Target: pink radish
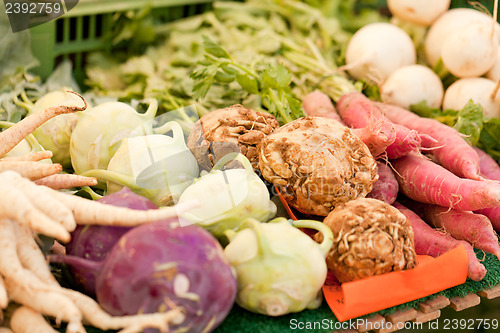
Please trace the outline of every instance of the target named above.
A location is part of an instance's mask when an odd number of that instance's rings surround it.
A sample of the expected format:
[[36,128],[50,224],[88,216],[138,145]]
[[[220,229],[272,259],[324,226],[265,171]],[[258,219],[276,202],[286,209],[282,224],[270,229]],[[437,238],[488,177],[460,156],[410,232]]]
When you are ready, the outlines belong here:
[[[486,178],[493,180],[500,181],[500,167],[496,161],[490,156],[479,148],[474,147],[479,156],[480,168],[480,174]],[[480,214],[487,216],[490,220],[495,230],[500,231],[500,206],[496,207],[481,209],[474,212]]]
[[305,111],[308,116],[315,116],[329,118],[333,119],[343,124],[343,122],[340,116],[337,112],[329,96],[320,91],[316,90],[307,94],[302,101],[302,105]]
[[414,239],[416,254],[429,255],[433,257],[436,257],[458,246],[463,245],[465,248],[469,259],[468,270],[468,277],[475,281],[479,281],[483,279],[486,274],[486,268],[479,262],[471,245],[464,241],[460,241],[445,233],[437,231],[424,222],[416,213],[397,202],[392,205],[406,216],[408,220],[411,224],[414,232]]
[[458,176],[472,179],[481,180],[479,173],[479,158],[473,148],[464,140],[459,132],[452,128],[433,119],[420,117],[412,112],[396,106],[379,103],[377,104],[387,118],[396,123],[403,125],[420,133],[424,133],[432,137],[437,142],[432,142],[426,139],[422,141],[422,146],[426,148],[433,148],[432,153],[439,162],[443,166]]
[[449,171],[424,157],[411,153],[399,159],[391,161],[393,167],[400,187],[400,191],[408,197],[420,202],[435,204],[445,207],[451,207],[456,209],[470,211],[498,206],[500,205],[500,183],[492,181],[479,181],[459,178]]
[[377,165],[378,179],[373,186],[372,191],[365,197],[377,199],[385,202],[391,204],[396,200],[399,190],[399,186],[393,172],[389,166],[382,162],[377,161]]
[[[392,124],[385,122],[377,122],[379,123],[374,123],[364,128],[351,128],[351,131],[367,145],[372,155],[376,157],[384,153],[386,149],[395,139],[395,132]],[[308,116],[317,116],[329,118],[336,120],[345,125],[336,110],[329,96],[319,91],[313,91],[305,96],[302,103],[305,111]]]
[[337,109],[340,115],[346,124],[354,128],[364,128],[378,122],[387,122],[386,127],[393,126],[396,134],[395,140],[387,147],[386,152],[389,159],[398,158],[412,151],[418,151],[421,143],[421,138],[414,130],[413,132],[404,126],[394,124],[384,117],[384,115],[375,103],[361,93],[357,92],[352,92],[342,96],[337,104]]
[[492,224],[486,216],[468,211],[462,211],[437,205],[425,204],[412,201],[408,202],[403,202],[416,213],[432,227],[442,230],[449,234],[456,239],[466,241],[476,248],[495,255],[500,259],[500,247],[498,241],[497,235],[493,228]]

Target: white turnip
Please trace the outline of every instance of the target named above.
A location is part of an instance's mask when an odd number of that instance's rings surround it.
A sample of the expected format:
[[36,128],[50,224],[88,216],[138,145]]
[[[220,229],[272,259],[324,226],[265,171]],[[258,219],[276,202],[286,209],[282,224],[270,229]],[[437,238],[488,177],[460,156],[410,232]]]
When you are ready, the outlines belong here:
[[447,88],[444,95],[442,108],[444,110],[448,109],[457,110],[461,110],[470,100],[481,105],[484,115],[488,117],[495,117],[500,119],[500,95],[497,90],[496,83],[493,81],[486,78],[478,77],[476,78],[467,78],[459,79]]
[[415,47],[410,37],[405,31],[398,27],[389,23],[384,23],[378,22],[369,24],[358,30],[353,36],[349,42],[346,51],[346,65],[344,68],[348,70],[349,74],[356,79],[362,79],[380,82],[397,69],[401,67],[416,63],[416,52]]
[[442,83],[438,75],[426,66],[416,64],[399,68],[390,75],[380,87],[381,96],[382,102],[393,104],[408,109],[411,105],[416,104],[422,101],[426,101],[429,106],[435,108],[439,108],[443,99],[444,91]]
[[[436,65],[441,57],[444,43],[447,38],[452,34],[457,31],[468,26],[473,23],[485,24],[491,28],[492,18],[488,15],[480,11],[468,8],[456,8],[448,11],[441,16],[433,23],[428,31],[424,44],[427,61],[433,68]],[[499,35],[497,31],[500,31],[500,25],[496,24],[495,27],[497,39]]]
[[493,66],[496,60],[498,52],[498,41],[492,32],[492,27],[490,22],[483,22],[479,23],[472,23],[457,30],[445,39],[442,46],[441,57],[445,68],[452,74],[460,78],[481,76],[490,70]]
[[450,0],[421,0],[417,1],[413,0],[388,0],[387,4],[392,15],[402,20],[424,26],[429,26],[441,15],[447,10],[450,4]]

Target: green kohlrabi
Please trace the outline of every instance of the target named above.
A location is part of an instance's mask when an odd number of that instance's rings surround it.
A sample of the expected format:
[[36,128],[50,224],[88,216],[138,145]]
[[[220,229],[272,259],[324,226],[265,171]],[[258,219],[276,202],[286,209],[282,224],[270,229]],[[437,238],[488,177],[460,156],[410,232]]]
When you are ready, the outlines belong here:
[[[327,269],[325,258],[332,245],[333,237],[331,230],[321,222],[308,220],[288,221],[284,218],[277,218],[267,223],[261,223],[253,219],[246,219],[241,227],[248,227],[237,232],[232,231],[226,232],[230,242],[224,250],[226,256],[237,272],[238,290],[236,301],[238,305],[250,311],[271,316],[278,316],[301,311],[306,308],[311,309],[317,308],[321,303],[322,298],[321,289],[326,279]],[[318,230],[323,236],[323,242],[319,244],[297,228],[309,228]]]
[[134,135],[145,135],[153,133],[152,125],[152,121],[156,113],[158,105],[156,100],[152,99],[148,110],[143,114],[139,113],[129,105],[121,102],[106,102],[78,113],[78,121],[73,130],[70,141],[70,150],[71,162],[74,169],[75,173],[80,174],[93,169],[106,169],[111,159],[117,150],[120,144],[122,139]]
[[[2,157],[14,157],[23,156],[27,154],[37,152],[45,150],[44,149],[33,135],[29,134],[28,136],[21,141],[11,150]],[[4,121],[0,121],[0,128],[8,128],[15,123]],[[52,163],[51,159],[45,159],[40,162],[47,163]]]
[[159,206],[174,204],[179,200],[181,194],[193,181],[199,174],[198,162],[186,145],[181,127],[176,121],[171,121],[156,129],[155,132],[160,132],[172,130],[173,136],[158,134],[135,136],[122,139],[120,146],[110,161],[106,170],[94,170],[86,171],[83,175],[96,177],[103,180],[107,180],[107,193],[118,192],[124,185],[138,194],[145,196]]
[[[199,206],[181,215],[187,222],[199,224],[219,239],[224,241],[224,231],[229,230],[237,230],[244,219],[250,217],[264,221],[274,216],[276,212],[276,206],[270,199],[269,191],[264,183],[253,170],[251,165],[247,158],[241,154],[231,153],[220,159],[211,171],[203,175],[185,190],[181,196],[179,203],[186,202],[196,199],[201,202]],[[244,168],[222,169],[227,163],[236,160],[243,164]]]
[[[57,116],[49,120],[37,128],[33,133],[35,137],[42,146],[53,153],[53,161],[67,167],[71,165],[70,152],[70,140],[72,131],[78,120],[77,114],[72,113]],[[27,109],[31,115],[51,107],[81,105],[81,99],[77,96],[66,91],[65,88],[60,90],[52,91],[39,98],[34,104],[27,99],[18,103]]]

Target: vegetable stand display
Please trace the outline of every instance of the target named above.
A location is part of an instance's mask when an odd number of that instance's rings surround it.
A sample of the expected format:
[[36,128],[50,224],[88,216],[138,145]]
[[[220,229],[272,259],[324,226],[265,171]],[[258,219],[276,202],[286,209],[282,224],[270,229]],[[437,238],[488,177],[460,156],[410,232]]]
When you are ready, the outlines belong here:
[[[0,20],[0,122],[0,224],[6,234],[0,236],[0,251],[8,260],[0,262],[0,306],[3,310],[2,327],[17,332],[33,331],[35,325],[49,332],[163,331],[180,332],[301,332],[426,330],[441,329],[453,316],[448,310],[478,309],[500,295],[500,183],[500,112],[497,1],[483,1],[483,7],[459,1],[351,1],[271,0],[221,1],[199,0],[104,1],[82,0],[61,18],[12,34],[5,14]],[[482,330],[498,327],[495,310],[483,318],[464,312],[467,327]],[[456,49],[474,49],[474,54]]]

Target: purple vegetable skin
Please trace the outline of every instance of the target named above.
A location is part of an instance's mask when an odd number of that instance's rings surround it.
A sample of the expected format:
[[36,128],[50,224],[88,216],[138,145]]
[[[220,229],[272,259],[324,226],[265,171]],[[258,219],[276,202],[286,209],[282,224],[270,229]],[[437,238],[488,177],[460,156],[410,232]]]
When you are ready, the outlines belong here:
[[228,314],[235,300],[237,287],[234,270],[225,257],[221,246],[213,236],[199,226],[193,225],[172,229],[165,222],[155,222],[135,228],[123,236],[109,254],[97,279],[97,298],[102,307],[112,315],[124,315],[142,312],[147,313],[167,310],[172,303],[184,309],[186,317],[181,324],[171,326],[172,331],[178,330],[189,332],[210,332],[217,327]]
[[[51,262],[61,262],[70,265],[73,277],[84,293],[93,297],[95,296],[95,284],[96,276],[101,266],[100,262],[105,258],[113,246],[120,238],[124,234],[132,228],[128,227],[120,227],[108,226],[89,225],[85,226],[78,226],[71,234],[71,240],[66,247],[67,256],[50,256]],[[119,191],[102,197],[98,201],[102,203],[139,210],[157,209],[157,206],[148,199],[133,192],[127,188],[124,188]]]

